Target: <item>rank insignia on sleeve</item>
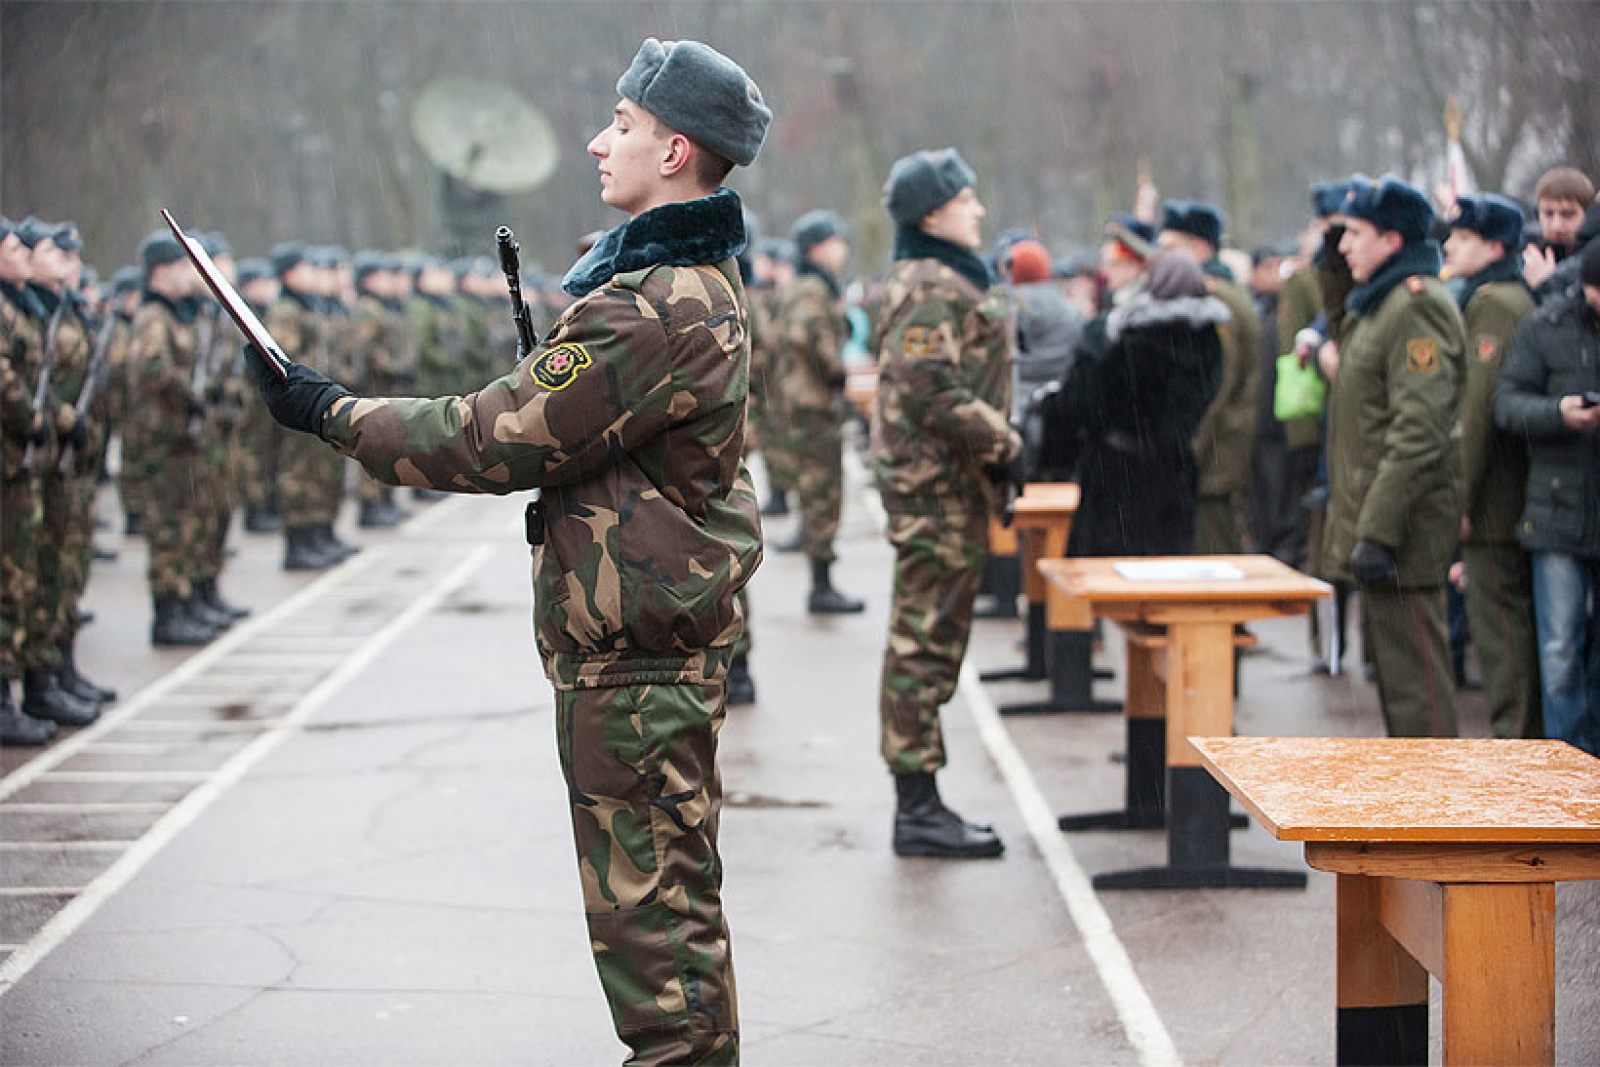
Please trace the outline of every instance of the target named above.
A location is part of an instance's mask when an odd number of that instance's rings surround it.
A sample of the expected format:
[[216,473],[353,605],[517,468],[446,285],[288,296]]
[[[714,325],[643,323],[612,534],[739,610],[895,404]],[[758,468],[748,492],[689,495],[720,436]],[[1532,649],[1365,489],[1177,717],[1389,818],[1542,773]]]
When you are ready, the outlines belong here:
[[1407,367],[1410,372],[1416,374],[1431,374],[1437,371],[1439,366],[1438,345],[1434,338],[1415,338],[1406,342]]
[[924,357],[932,354],[935,347],[934,341],[935,333],[933,328],[925,326],[906,326],[903,332],[902,348],[905,355],[916,357]]
[[1478,356],[1481,362],[1491,360],[1495,356],[1498,346],[1497,340],[1491,338],[1481,338],[1478,343]]
[[539,384],[552,391],[560,390],[570,385],[578,373],[593,365],[593,359],[584,347],[578,344],[564,343],[547,349],[535,359],[530,368],[531,375]]

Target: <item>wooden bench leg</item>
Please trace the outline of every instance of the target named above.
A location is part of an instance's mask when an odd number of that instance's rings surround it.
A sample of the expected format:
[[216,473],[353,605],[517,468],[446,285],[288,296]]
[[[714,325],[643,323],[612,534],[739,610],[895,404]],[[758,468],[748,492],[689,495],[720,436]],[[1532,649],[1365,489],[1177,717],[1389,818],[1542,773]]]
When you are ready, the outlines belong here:
[[1385,928],[1381,918],[1382,880],[1362,875],[1338,874],[1337,879],[1337,999],[1336,1062],[1341,1065],[1426,1064],[1428,1059],[1428,972]]
[[1514,884],[1448,884],[1443,887],[1443,1053],[1448,1064],[1552,1064],[1555,1060],[1554,942],[1555,908],[1554,883]]

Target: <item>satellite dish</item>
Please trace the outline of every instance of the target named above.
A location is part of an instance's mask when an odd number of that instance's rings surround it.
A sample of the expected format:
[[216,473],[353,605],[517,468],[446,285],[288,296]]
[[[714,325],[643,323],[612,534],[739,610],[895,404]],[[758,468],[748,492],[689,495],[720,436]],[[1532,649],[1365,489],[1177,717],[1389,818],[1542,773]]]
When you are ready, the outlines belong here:
[[538,187],[553,173],[560,155],[553,129],[547,119],[510,86],[463,77],[442,77],[431,82],[418,97],[411,112],[411,131],[429,159],[447,175],[474,188],[499,193],[515,193]]

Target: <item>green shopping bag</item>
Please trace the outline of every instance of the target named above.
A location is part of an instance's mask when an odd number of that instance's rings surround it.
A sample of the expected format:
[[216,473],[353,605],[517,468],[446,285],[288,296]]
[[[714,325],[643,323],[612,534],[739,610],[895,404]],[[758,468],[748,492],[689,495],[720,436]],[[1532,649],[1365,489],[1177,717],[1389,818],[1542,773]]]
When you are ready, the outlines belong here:
[[1326,386],[1314,362],[1302,366],[1298,354],[1288,353],[1278,356],[1276,362],[1276,383],[1274,397],[1274,415],[1280,422],[1306,418],[1320,418],[1324,406]]

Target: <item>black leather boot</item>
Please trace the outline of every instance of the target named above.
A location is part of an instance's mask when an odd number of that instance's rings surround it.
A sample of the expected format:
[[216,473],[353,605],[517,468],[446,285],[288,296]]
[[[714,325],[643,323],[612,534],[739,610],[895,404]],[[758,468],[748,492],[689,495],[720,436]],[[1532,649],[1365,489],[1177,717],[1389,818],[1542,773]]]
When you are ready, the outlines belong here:
[[336,561],[333,557],[318,548],[312,535],[312,527],[291,527],[286,530],[286,552],[283,567],[289,571],[320,571],[332,566]]
[[760,508],[760,515],[769,517],[784,516],[789,514],[789,509],[786,492],[776,488],[772,488],[767,499]]
[[862,612],[865,606],[862,600],[846,596],[832,586],[830,576],[831,562],[812,560],[812,587],[808,600],[808,612],[816,614],[848,614]]
[[197,583],[187,600],[183,602],[183,610],[195,621],[210,628],[215,636],[233,625],[233,617],[216,609],[204,600]]
[[75,638],[67,641],[61,648],[63,664],[58,676],[61,684],[68,691],[81,699],[104,703],[115,701],[117,694],[115,690],[97,685],[80,673],[75,662]]
[[243,519],[245,531],[255,533],[276,533],[282,529],[282,518],[277,513],[263,508],[253,507],[247,505]]
[[54,672],[37,670],[26,672],[24,679],[22,711],[33,718],[49,720],[61,726],[76,727],[87,725],[99,717],[100,703],[81,700],[62,688]]
[[197,646],[209,643],[217,633],[214,629],[203,625],[184,610],[184,602],[176,597],[158,597],[155,601],[151,637],[153,646]]
[[125,515],[124,535],[131,537],[144,535],[144,526],[141,513],[130,512]]
[[336,562],[340,562],[361,552],[360,546],[344,541],[337,536],[331,524],[323,524],[313,528],[315,532],[315,546],[334,558]]
[[380,500],[361,501],[359,509],[358,526],[365,528],[386,528],[398,525],[402,520],[398,510],[387,506]]
[[747,657],[741,655],[735,657],[729,668],[726,680],[726,703],[730,706],[744,706],[756,703],[756,691],[749,669]]
[[897,808],[894,821],[893,848],[898,856],[961,859],[997,857],[1004,851],[1003,843],[990,827],[968,823],[943,805],[932,773],[896,774]]
[[203,602],[215,611],[225,615],[234,621],[251,615],[251,609],[232,604],[224,599],[220,593],[217,578],[213,577],[202,581],[197,586],[197,590]]
[[57,733],[56,724],[52,721],[37,718],[23,713],[15,704],[10,680],[0,680],[0,746],[14,747],[37,747],[48,743]]

